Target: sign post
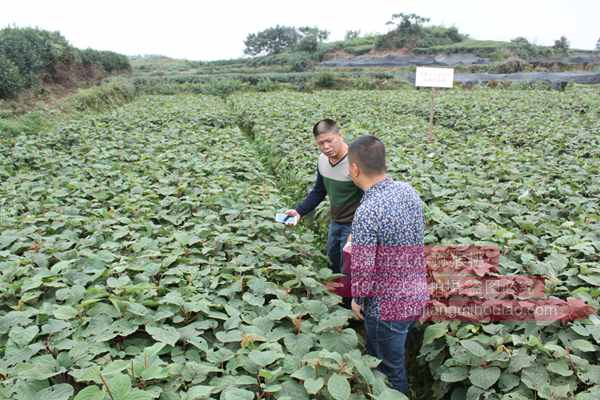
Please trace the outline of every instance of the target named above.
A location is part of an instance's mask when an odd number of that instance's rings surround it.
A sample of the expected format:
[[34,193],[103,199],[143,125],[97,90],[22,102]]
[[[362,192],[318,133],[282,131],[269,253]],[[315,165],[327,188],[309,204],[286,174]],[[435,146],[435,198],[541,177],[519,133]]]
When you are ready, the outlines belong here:
[[431,87],[431,105],[428,132],[428,141],[433,142],[433,121],[435,110],[435,100],[436,88],[453,88],[454,73],[454,69],[450,68],[417,67],[416,72],[415,87]]

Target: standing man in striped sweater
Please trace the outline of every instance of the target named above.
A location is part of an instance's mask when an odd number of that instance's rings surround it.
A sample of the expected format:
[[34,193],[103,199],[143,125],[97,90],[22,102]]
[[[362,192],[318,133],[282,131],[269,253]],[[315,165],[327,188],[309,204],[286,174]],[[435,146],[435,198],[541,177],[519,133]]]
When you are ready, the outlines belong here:
[[323,119],[314,125],[313,130],[314,139],[321,152],[317,164],[316,183],[305,199],[292,210],[288,210],[285,214],[301,217],[311,212],[324,200],[325,196],[329,196],[331,208],[331,220],[328,233],[327,252],[333,272],[338,273],[342,272],[343,258],[343,249],[351,230],[354,214],[360,203],[363,191],[353,183],[349,173],[348,152],[348,144],[344,142],[342,135],[335,121],[331,119]]

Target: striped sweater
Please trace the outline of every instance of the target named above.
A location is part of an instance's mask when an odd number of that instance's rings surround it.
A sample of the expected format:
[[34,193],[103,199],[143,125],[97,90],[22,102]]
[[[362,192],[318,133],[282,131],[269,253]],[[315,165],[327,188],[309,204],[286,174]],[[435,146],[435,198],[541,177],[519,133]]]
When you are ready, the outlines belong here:
[[315,209],[327,195],[329,198],[331,206],[331,216],[332,220],[338,223],[351,223],[355,212],[359,205],[363,193],[361,189],[354,185],[349,174],[349,163],[347,155],[345,156],[335,164],[331,164],[327,156],[321,154],[318,161],[316,181],[315,185],[307,196],[296,208],[297,212],[302,216],[306,215]]

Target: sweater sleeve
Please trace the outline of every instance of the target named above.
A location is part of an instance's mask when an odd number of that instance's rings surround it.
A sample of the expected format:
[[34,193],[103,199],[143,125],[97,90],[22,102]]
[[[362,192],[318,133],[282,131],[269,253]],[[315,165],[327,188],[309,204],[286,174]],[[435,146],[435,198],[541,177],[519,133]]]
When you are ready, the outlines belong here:
[[376,258],[378,238],[378,230],[376,222],[376,216],[370,215],[365,215],[357,213],[355,216],[352,227],[351,275],[351,293],[356,303],[362,306],[364,305],[364,299],[375,295],[374,290],[379,282],[376,281],[381,278],[376,275]]
[[296,211],[302,216],[306,215],[315,209],[324,199],[326,195],[326,191],[322,176],[319,171],[317,166],[316,180],[315,184],[304,200],[295,207]]

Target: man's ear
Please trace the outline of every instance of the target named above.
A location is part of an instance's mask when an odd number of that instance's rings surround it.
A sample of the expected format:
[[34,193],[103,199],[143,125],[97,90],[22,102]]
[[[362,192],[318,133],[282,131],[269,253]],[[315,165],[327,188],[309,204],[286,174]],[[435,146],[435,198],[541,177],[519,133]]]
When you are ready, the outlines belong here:
[[356,162],[354,162],[350,161],[350,166],[351,174],[356,177],[358,177],[360,174],[360,168]]

